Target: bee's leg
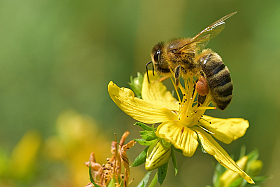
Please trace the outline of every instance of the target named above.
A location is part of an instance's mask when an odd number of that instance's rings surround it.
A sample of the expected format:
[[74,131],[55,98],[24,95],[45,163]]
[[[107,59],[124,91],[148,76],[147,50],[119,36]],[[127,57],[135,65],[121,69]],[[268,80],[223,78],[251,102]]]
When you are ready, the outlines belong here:
[[198,103],[198,107],[204,103],[206,99],[206,96],[208,95],[202,96],[203,95],[198,95],[198,99],[197,97],[198,101],[197,99]]
[[160,83],[161,82],[165,80],[171,76],[164,76],[166,77],[161,77],[160,79]]
[[[194,85],[192,95],[193,98],[196,88],[196,85],[195,83]],[[196,82],[197,84],[198,80],[196,80]]]
[[179,79],[180,75],[181,65],[180,65],[175,68],[175,73],[174,71],[175,75],[174,74],[175,77],[175,84],[177,88],[179,84]]
[[[149,84],[150,82],[148,72],[148,65],[152,63],[152,61],[151,61],[147,63],[146,66],[146,71]],[[154,74],[154,66],[152,64],[153,72],[153,76]]]

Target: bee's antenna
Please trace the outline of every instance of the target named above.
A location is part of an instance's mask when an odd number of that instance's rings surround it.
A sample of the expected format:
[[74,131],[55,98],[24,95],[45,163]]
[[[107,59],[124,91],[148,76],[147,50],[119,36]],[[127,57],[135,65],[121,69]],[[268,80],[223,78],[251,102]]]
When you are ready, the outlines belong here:
[[[146,66],[146,71],[149,84],[150,82],[148,72],[148,65],[152,63],[152,61],[151,61],[147,63]],[[152,66],[153,70],[153,76],[154,74],[154,66]]]

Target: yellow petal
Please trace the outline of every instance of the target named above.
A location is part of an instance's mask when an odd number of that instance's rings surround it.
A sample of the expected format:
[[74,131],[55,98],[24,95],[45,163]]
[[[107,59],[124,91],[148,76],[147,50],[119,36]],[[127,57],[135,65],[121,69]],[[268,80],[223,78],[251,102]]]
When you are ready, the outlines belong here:
[[117,106],[127,114],[133,118],[141,122],[152,124],[170,120],[177,120],[177,116],[173,112],[166,108],[153,103],[147,102],[141,99],[134,97],[134,95],[133,91],[127,88],[120,88],[115,84],[111,81],[108,86],[108,91],[110,96]]
[[[238,174],[239,173],[236,173],[230,170],[225,171],[221,176],[220,179],[220,186],[227,187],[231,185],[231,183],[232,183],[240,177]],[[246,166],[248,160],[248,156],[245,156],[243,157],[235,163],[242,169],[243,170],[244,170]]]
[[194,153],[195,152],[198,145],[197,136],[195,132],[187,127],[178,122],[174,121],[170,121],[162,124],[157,128],[156,135],[161,138],[162,138],[168,142],[169,142],[175,147],[183,151],[183,155],[186,156],[191,157]]
[[219,140],[223,142],[228,144],[244,135],[246,131],[249,126],[249,122],[248,121],[241,118],[231,118],[227,119],[215,118],[208,116],[204,115],[202,120],[199,121],[199,125],[203,126],[204,127],[213,134],[212,135]]
[[193,127],[193,128],[196,132],[197,133],[202,146],[207,153],[214,156],[215,159],[222,165],[228,169],[239,174],[242,177],[249,183],[254,184],[254,182],[251,178],[251,177],[246,174],[234,161],[220,145],[213,139],[211,135],[202,130],[201,128],[197,127]]
[[152,71],[148,71],[149,75],[150,84],[148,81],[147,74],[144,75],[144,78],[142,88],[142,96],[143,100],[153,103],[155,103],[161,106],[163,106],[171,110],[175,110],[178,111],[179,109],[179,102],[172,96],[171,92],[167,91],[167,89],[164,85],[160,80],[160,78],[157,74],[153,75]]

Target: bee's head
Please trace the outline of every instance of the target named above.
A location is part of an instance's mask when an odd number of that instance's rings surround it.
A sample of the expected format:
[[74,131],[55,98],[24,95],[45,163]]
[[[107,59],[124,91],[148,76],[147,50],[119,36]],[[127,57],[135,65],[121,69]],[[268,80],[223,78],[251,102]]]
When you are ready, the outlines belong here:
[[[163,42],[159,42],[161,43],[156,44],[153,48],[151,52],[151,55],[152,61],[146,64],[146,68],[147,74],[148,75],[148,65],[152,63],[153,65],[153,72],[155,68],[157,73],[161,75],[165,75],[165,76],[170,74],[170,71],[168,63],[166,59],[166,53],[165,44]],[[148,81],[149,81],[149,77],[148,76]]]
[[151,54],[152,62],[157,73],[166,75],[170,73],[169,65],[167,61],[166,54],[166,48],[164,43],[163,42],[159,42],[161,43],[156,44],[153,48],[151,52]]
[[164,44],[165,43],[161,42],[157,44],[153,47],[153,48],[151,52],[151,56],[153,64],[162,64],[162,54],[163,52]]

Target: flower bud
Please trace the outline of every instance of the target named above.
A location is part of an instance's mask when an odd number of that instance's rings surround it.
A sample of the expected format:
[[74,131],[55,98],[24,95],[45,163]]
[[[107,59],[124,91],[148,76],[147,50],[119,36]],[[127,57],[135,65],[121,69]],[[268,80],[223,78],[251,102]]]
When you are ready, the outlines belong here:
[[142,74],[138,72],[137,75],[138,76],[134,78],[133,79],[131,75],[129,86],[130,85],[131,88],[134,92],[137,97],[141,97],[142,87],[143,80],[143,76]]
[[257,176],[261,170],[263,166],[263,164],[261,160],[255,160],[251,162],[248,168],[248,173],[252,176]]
[[145,169],[149,171],[152,170],[153,170],[161,166],[167,162],[168,162],[169,159],[171,155],[171,144],[160,139],[157,141],[156,141],[152,144],[150,146],[148,150],[147,155],[145,166]]

